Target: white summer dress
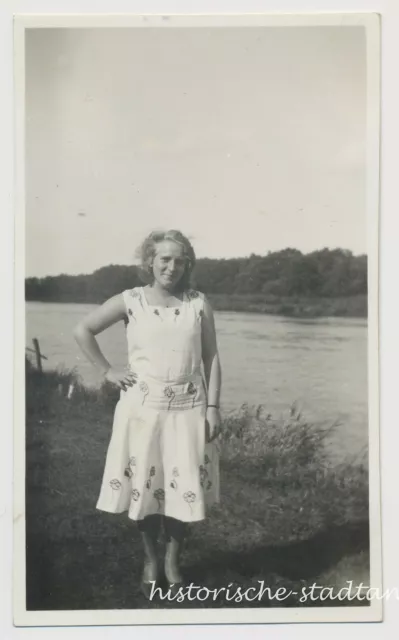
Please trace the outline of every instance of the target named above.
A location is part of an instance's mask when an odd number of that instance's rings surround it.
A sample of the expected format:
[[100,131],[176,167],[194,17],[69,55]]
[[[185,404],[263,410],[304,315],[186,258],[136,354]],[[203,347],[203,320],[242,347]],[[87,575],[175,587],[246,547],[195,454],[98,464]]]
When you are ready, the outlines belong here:
[[137,376],[137,383],[121,393],[115,411],[112,431],[97,508],[106,512],[119,513],[126,511],[131,519],[140,520],[151,514],[162,514],[187,522],[204,520],[206,508],[219,501],[219,445],[217,441],[205,443],[206,392],[201,369],[201,329],[204,301],[204,294],[191,290],[185,293],[181,306],[169,308],[148,305],[142,286],[122,292],[126,307],[126,325],[129,367]]

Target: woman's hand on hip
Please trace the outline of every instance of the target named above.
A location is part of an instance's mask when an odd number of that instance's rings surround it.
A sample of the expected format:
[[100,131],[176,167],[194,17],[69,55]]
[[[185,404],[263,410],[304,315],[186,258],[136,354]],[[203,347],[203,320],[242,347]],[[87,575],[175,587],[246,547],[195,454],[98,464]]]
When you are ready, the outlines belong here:
[[111,367],[104,373],[104,379],[108,382],[117,387],[123,390],[134,385],[137,381],[137,376],[129,368],[121,369]]
[[206,413],[206,419],[205,423],[206,433],[206,442],[211,442],[220,435],[222,426],[222,421],[221,416],[220,409],[213,407],[208,407]]

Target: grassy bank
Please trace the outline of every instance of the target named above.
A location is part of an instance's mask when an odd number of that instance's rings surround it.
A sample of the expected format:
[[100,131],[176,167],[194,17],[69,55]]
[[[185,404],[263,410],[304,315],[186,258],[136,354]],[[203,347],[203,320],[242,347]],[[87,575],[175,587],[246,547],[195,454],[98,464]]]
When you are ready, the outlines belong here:
[[[282,587],[300,594],[302,588],[313,584],[341,588],[349,580],[368,583],[368,476],[366,466],[359,461],[330,466],[323,444],[330,432],[320,426],[309,424],[293,409],[286,420],[275,420],[260,407],[253,409],[243,406],[239,412],[225,416],[221,466],[222,500],[205,521],[191,527],[182,558],[183,571],[189,580],[210,589],[224,587],[231,583],[244,589],[258,585],[261,580],[273,590]],[[29,366],[27,370],[26,483],[27,581],[27,608],[35,610],[145,608],[149,607],[308,606],[356,605],[356,601],[299,602],[299,596],[292,594],[282,602],[267,600],[238,604],[223,600],[177,604],[146,601],[139,591],[139,578],[142,566],[141,544],[135,526],[126,516],[102,513],[95,509],[110,432],[116,394],[112,389],[89,390],[77,384],[69,401],[66,394],[73,375],[53,372],[42,375]]]
[[297,318],[342,317],[367,318],[367,295],[362,295],[342,297],[331,297],[327,298],[295,296],[287,297],[265,295],[209,294],[209,298],[214,310],[249,312],[283,316]]

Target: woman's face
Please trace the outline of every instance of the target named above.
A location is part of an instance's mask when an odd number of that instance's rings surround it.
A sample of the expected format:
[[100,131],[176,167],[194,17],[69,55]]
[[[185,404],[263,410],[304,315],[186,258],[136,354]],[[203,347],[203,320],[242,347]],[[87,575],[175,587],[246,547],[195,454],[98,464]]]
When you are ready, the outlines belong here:
[[186,263],[183,247],[179,244],[169,240],[165,240],[156,244],[156,253],[153,262],[153,272],[155,280],[164,288],[169,290],[173,290],[181,279],[185,271]]

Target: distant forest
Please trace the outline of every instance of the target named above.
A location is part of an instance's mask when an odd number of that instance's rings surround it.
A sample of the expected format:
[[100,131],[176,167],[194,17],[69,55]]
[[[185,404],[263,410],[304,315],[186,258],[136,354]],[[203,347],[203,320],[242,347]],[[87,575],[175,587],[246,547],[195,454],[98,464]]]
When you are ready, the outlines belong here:
[[[212,296],[235,297],[253,299],[255,295],[258,300],[274,298],[288,299],[293,298],[327,299],[359,296],[363,298],[367,293],[367,259],[366,255],[354,256],[349,250],[339,249],[331,250],[325,249],[306,254],[294,249],[289,248],[276,252],[271,252],[263,256],[253,254],[244,258],[218,259],[198,258],[193,277],[193,286],[199,290]],[[35,301],[100,303],[119,292],[142,284],[137,266],[110,265],[99,269],[90,275],[67,275],[49,276],[42,278],[31,277],[26,279],[26,300]]]

